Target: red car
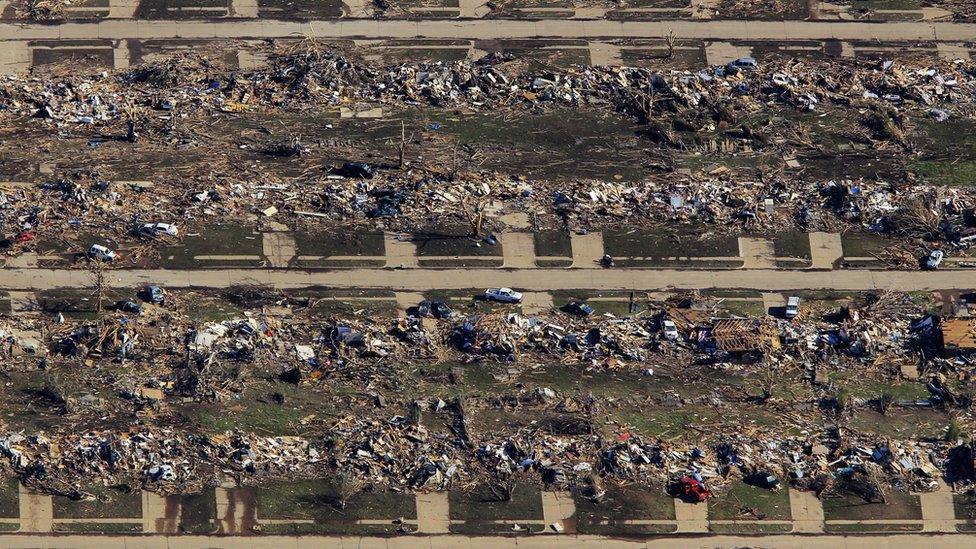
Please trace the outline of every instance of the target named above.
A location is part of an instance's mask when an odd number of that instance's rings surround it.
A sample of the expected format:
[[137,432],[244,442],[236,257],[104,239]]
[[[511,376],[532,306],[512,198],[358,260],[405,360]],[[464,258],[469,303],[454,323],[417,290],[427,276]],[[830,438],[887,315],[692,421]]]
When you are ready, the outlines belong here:
[[687,475],[679,480],[683,500],[690,502],[702,502],[713,495],[700,481],[691,476]]

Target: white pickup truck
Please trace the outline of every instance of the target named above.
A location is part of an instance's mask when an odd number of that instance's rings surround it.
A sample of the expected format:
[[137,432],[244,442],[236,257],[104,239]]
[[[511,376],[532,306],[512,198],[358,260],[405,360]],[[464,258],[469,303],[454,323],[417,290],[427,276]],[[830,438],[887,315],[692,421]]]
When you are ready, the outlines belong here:
[[509,288],[496,288],[484,290],[484,298],[489,301],[492,301],[508,303],[519,303],[522,299],[522,294]]

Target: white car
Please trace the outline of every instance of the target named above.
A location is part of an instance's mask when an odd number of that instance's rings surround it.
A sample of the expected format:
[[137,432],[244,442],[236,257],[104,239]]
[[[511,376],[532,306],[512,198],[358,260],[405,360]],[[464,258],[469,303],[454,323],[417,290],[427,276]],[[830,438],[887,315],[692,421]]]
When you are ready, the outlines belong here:
[[740,69],[749,70],[754,70],[758,69],[758,64],[755,58],[749,57],[744,57],[734,60],[728,64]]
[[662,328],[663,334],[665,338],[672,341],[676,341],[679,337],[679,333],[675,323],[671,320],[664,320],[662,323]]
[[485,300],[509,303],[519,303],[522,299],[522,294],[509,288],[497,288],[485,290],[484,295]]
[[937,269],[943,261],[944,256],[944,252],[940,250],[933,250],[929,255],[926,261],[926,267],[929,269]]
[[140,232],[146,235],[153,236],[157,236],[164,235],[174,237],[178,237],[179,233],[178,228],[176,225],[168,223],[148,223],[141,226]]
[[104,261],[114,261],[117,257],[117,253],[102,245],[97,244],[93,244],[88,251],[88,256],[93,259]]
[[797,316],[799,312],[800,298],[797,296],[792,296],[788,298],[788,299],[785,311],[785,315],[787,319],[791,319]]

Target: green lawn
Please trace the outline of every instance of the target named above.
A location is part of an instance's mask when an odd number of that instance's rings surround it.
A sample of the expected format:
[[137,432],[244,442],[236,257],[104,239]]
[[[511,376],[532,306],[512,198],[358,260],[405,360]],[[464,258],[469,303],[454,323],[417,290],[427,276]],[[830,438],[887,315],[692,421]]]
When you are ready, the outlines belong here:
[[643,534],[672,532],[675,527],[671,525],[650,525],[626,524],[627,520],[675,520],[674,500],[665,491],[663,486],[658,486],[635,484],[622,485],[605,480],[605,496],[598,502],[584,496],[578,492],[574,492],[577,531],[582,534],[612,535],[617,534]]
[[542,519],[542,504],[541,493],[538,487],[526,484],[518,487],[515,491],[511,500],[506,502],[498,500],[491,490],[484,486],[478,486],[466,491],[451,491],[449,496],[450,508],[450,519],[455,520],[463,520],[469,522],[481,522],[501,520],[509,520],[514,521],[528,519]]
[[871,520],[884,519],[921,520],[921,509],[918,496],[892,490],[887,492],[887,503],[868,503],[858,496],[848,493],[842,493],[838,496],[831,496],[824,499],[823,504],[825,520]]
[[764,515],[767,520],[791,520],[789,494],[787,489],[773,490],[756,487],[740,481],[734,481],[709,501],[708,515],[710,520],[757,520],[756,516],[749,512],[753,509]]
[[82,489],[93,494],[98,499],[86,501],[75,501],[62,496],[53,496],[53,510],[55,519],[62,518],[138,518],[142,516],[142,498],[140,490],[125,491],[113,488],[101,486],[91,486]]
[[572,257],[571,237],[566,231],[542,231],[533,233],[535,252],[537,256],[556,256],[570,258]]
[[969,186],[976,185],[976,161],[962,160],[916,160],[910,163],[915,173],[929,184],[933,185],[956,186]]

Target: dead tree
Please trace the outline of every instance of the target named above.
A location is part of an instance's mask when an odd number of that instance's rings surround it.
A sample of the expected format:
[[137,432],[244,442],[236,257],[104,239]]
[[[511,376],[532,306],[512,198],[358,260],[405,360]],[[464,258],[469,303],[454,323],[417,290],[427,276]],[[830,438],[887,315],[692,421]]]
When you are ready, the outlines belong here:
[[465,406],[463,397],[458,397],[455,401],[454,406],[456,414],[453,430],[464,447],[470,447],[471,443]]
[[763,374],[758,378],[761,392],[756,398],[757,402],[760,404],[766,404],[772,397],[776,378],[773,373],[773,372],[768,369],[763,372]]
[[104,288],[105,282],[103,265],[101,261],[97,259],[92,259],[89,264],[90,271],[92,275],[94,284],[93,297],[95,301],[95,311],[96,315],[101,314],[104,297]]
[[595,503],[600,503],[606,495],[606,490],[604,489],[602,479],[595,473],[592,472],[583,479],[582,493],[586,498]]
[[336,508],[341,510],[345,508],[351,498],[361,491],[362,487],[362,482],[355,474],[343,471],[338,473],[329,480],[328,492],[329,496],[329,503]]
[[462,199],[461,205],[471,227],[471,237],[480,239],[482,234],[482,228],[484,217],[484,210],[487,204],[487,199],[480,199],[471,207],[467,199]]
[[487,475],[484,483],[491,495],[499,502],[509,502],[513,499],[518,487],[526,481],[523,473],[519,470],[512,472],[497,472]]
[[877,404],[878,410],[882,415],[886,415],[890,408],[894,403],[895,399],[893,394],[888,391],[882,391],[882,392],[877,399]]
[[401,129],[400,144],[398,150],[398,154],[399,158],[398,163],[398,168],[403,169],[405,162],[405,148],[406,144],[405,123],[402,119],[401,121]]

